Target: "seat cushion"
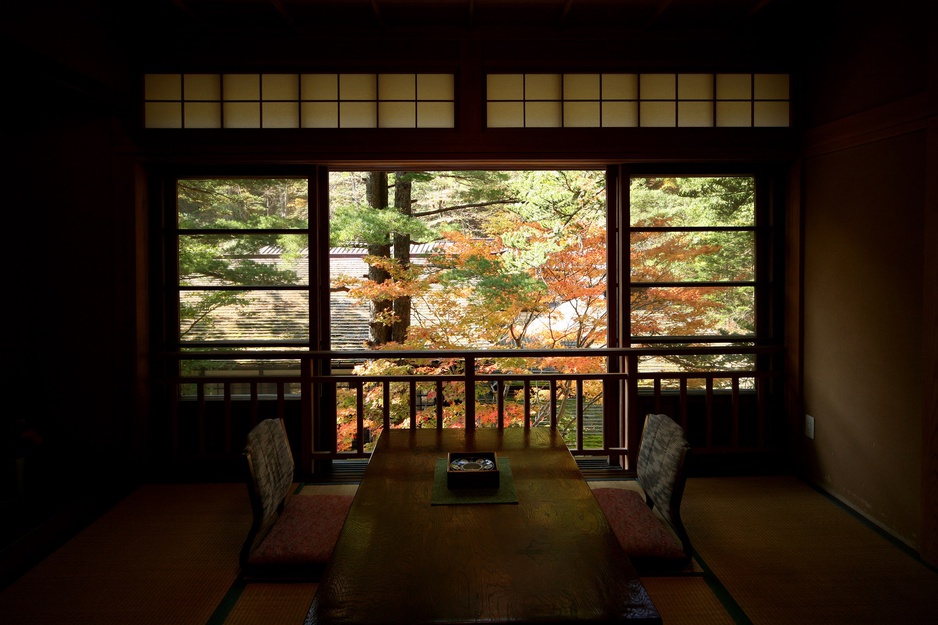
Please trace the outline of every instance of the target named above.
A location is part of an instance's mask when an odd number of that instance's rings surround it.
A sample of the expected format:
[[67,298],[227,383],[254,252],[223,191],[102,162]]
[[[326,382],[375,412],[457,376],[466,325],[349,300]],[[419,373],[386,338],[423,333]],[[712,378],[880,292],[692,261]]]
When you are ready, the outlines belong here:
[[662,521],[645,502],[643,496],[637,491],[624,488],[597,488],[592,491],[610,525],[629,557],[636,566],[659,564],[665,566],[682,566],[688,559],[677,536],[666,527]]
[[282,512],[263,541],[249,556],[247,562],[250,567],[324,565],[330,558],[354,497],[350,495],[321,494],[317,495],[297,495],[289,499]]

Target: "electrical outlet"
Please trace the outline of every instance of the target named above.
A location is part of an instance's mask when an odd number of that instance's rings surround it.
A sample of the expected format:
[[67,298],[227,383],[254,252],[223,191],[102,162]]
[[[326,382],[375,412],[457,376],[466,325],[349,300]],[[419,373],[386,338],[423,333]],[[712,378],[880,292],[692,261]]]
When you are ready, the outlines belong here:
[[815,418],[807,413],[805,416],[805,436],[810,439],[815,439]]

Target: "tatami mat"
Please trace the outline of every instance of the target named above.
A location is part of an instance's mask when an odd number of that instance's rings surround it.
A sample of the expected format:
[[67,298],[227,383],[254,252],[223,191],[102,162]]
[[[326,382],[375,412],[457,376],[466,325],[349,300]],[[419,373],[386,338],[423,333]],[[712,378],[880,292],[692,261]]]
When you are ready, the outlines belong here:
[[[667,577],[643,578],[643,584],[667,625],[731,625],[735,623],[702,577],[686,577]],[[304,584],[282,583],[271,584],[249,583],[245,587],[237,603],[224,621],[224,625],[269,625],[279,623],[303,623],[317,584]]]
[[[792,477],[689,478],[682,512],[702,569],[679,575],[641,578],[666,625],[882,624],[913,625],[935,622],[938,574],[824,495]],[[0,593],[0,621],[4,625],[67,623],[71,625],[269,625],[302,623],[316,588],[314,583],[247,583],[238,578],[237,556],[250,524],[251,514],[244,484],[207,484],[199,485],[149,485],[141,487]],[[308,491],[354,492],[355,485],[304,486]]]
[[0,620],[5,625],[65,623],[72,625],[168,625],[205,625],[238,575],[238,552],[250,525],[250,510],[244,484],[208,484],[204,485],[155,485],[141,487],[0,593]]
[[301,490],[301,494],[326,494],[353,495],[357,492],[358,484],[317,484],[313,485],[307,484]]
[[937,622],[938,574],[827,497],[792,476],[738,478],[696,478],[688,480],[684,498],[683,517],[699,560],[716,576],[752,622],[761,625],[809,623],[813,625],[840,624],[848,625],[881,624],[911,625]]
[[237,603],[228,615],[223,625],[263,625],[288,624],[299,625],[303,623],[317,586],[313,583],[249,583],[244,589]]
[[642,582],[662,618],[663,623],[667,625],[732,625],[736,623],[714,593],[704,578],[700,576],[671,576],[669,577],[643,577]]

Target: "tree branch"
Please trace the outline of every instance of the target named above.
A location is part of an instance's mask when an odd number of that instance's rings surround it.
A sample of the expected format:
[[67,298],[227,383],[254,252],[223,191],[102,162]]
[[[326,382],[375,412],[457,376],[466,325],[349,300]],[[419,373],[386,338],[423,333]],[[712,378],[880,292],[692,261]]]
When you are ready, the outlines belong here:
[[495,200],[487,202],[475,203],[442,207],[435,210],[417,213],[413,213],[412,217],[421,217],[433,215],[443,214],[443,213],[466,208],[476,208],[493,205],[514,204],[520,202],[520,200],[514,199],[507,199],[503,200]]

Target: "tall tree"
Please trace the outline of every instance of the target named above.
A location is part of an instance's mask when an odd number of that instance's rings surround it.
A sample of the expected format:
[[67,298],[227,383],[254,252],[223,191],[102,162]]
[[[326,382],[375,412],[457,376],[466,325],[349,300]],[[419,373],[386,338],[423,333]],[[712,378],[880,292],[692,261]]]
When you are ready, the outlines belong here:
[[[372,340],[375,345],[382,345],[387,343],[392,339],[390,319],[393,315],[392,300],[385,298],[374,298],[371,303],[372,307],[370,324]],[[388,176],[386,172],[373,171],[368,173],[366,185],[366,196],[369,207],[376,211],[388,211]],[[387,233],[384,237],[376,236],[367,242],[367,252],[370,257],[390,258],[391,254],[390,238]],[[368,279],[373,283],[380,285],[390,280],[391,276],[386,267],[378,263],[369,263]]]
[[[392,278],[379,285],[370,280],[358,281],[352,292],[366,301],[404,299],[412,303],[413,323],[406,333],[395,334],[395,344],[420,349],[525,347],[548,348],[603,346],[606,342],[606,219],[604,175],[595,171],[534,171],[506,173],[498,193],[481,192],[466,202],[440,192],[429,206],[411,185],[407,201],[394,201],[396,216],[413,220],[407,227],[413,233],[415,221],[435,219],[442,247],[425,265],[405,265],[393,259],[370,256],[368,262],[387,268]],[[656,226],[720,223],[745,215],[747,208],[746,183],[673,179],[645,179],[633,182],[633,222]],[[729,276],[740,270],[713,259],[724,249],[726,240],[701,238],[695,230],[676,233],[653,231],[632,236],[630,270],[635,278],[652,282],[693,282],[706,275]],[[709,288],[691,286],[684,287],[636,289],[630,294],[633,333],[654,335],[671,333],[675,330],[710,334],[726,324],[726,311]],[[476,361],[480,371],[525,372],[537,367],[573,373],[602,371],[603,358],[566,358],[560,348],[555,356],[534,362],[493,357]],[[432,373],[460,370],[461,362],[437,362],[419,365],[375,359],[359,368],[361,374]],[[578,392],[574,385],[559,385],[558,394],[561,429],[573,425],[564,407]],[[460,425],[465,413],[460,401],[447,400],[444,411],[444,425]],[[535,420],[549,418],[549,397],[535,388],[531,402]],[[484,397],[475,414],[482,425],[495,419],[494,406]],[[505,404],[508,424],[525,418],[519,407],[522,397]],[[586,406],[602,400],[602,384],[585,384]],[[406,402],[392,402],[392,422],[407,419]],[[384,402],[378,391],[366,397],[366,404],[376,409]],[[438,185],[442,175],[413,175],[411,182],[429,180]],[[382,221],[386,233],[400,232],[401,224]],[[463,397],[464,389],[445,389],[446,398]],[[747,250],[743,245],[734,259],[744,266]],[[482,385],[476,391],[480,398],[491,391]],[[417,420],[435,418],[430,409]],[[392,255],[404,257],[404,249]],[[401,214],[407,205],[411,214]]]
[[[392,300],[393,319],[391,329],[391,341],[400,344],[406,342],[407,332],[411,324],[411,296],[407,294],[402,294]],[[394,208],[398,213],[407,217],[412,216],[412,174],[405,172],[396,172],[394,190]],[[393,257],[404,272],[411,266],[411,248],[412,238],[409,232],[393,232]]]
[[[369,303],[371,310],[371,344],[375,347],[405,343],[412,328],[412,300],[414,289],[427,288],[416,280],[420,270],[411,265],[410,252],[412,243],[431,241],[440,237],[438,228],[445,227],[473,230],[479,228],[478,209],[512,203],[517,201],[505,196],[503,185],[505,177],[501,172],[399,172],[390,177],[384,172],[366,172],[364,204],[358,204],[346,185],[334,195],[342,202],[334,207],[329,237],[333,243],[367,244],[368,278],[344,277],[333,284],[333,288],[347,290],[354,296]],[[357,178],[344,178],[353,183]],[[420,193],[414,190],[419,183]]]

